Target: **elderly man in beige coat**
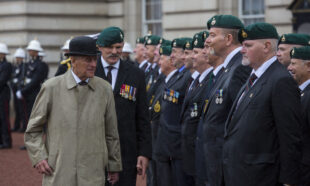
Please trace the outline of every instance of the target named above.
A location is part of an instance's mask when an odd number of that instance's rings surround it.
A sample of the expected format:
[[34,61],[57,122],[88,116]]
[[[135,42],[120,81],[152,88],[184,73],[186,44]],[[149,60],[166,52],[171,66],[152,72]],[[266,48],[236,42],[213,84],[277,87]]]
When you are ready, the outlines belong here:
[[[97,51],[94,39],[84,36],[80,36],[71,40],[68,54],[72,61],[72,70],[67,71],[64,75],[49,79],[43,85],[36,99],[25,135],[25,144],[32,163],[39,173],[44,174],[43,185],[68,186],[75,186],[80,185],[95,186],[104,185],[105,181],[105,170],[108,170],[108,180],[113,184],[118,181],[118,174],[122,169],[119,140],[116,115],[112,89],[109,83],[102,79],[94,76],[96,65],[96,59]],[[44,127],[46,127],[46,131],[44,133]]]

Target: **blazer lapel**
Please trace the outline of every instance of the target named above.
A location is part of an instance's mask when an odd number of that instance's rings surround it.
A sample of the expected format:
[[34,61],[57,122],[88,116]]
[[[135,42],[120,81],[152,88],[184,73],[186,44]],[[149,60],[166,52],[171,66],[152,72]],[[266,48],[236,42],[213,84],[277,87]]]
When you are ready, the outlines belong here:
[[104,79],[107,80],[107,77],[106,77],[104,69],[102,65],[101,56],[99,56],[97,62],[97,66],[96,70],[95,75]]
[[127,72],[126,74],[127,68],[128,70],[128,65],[124,64],[125,63],[121,60],[120,59],[120,64],[119,69],[117,75],[116,81],[113,92],[115,93],[113,94],[118,94],[121,86],[123,83],[128,74]]

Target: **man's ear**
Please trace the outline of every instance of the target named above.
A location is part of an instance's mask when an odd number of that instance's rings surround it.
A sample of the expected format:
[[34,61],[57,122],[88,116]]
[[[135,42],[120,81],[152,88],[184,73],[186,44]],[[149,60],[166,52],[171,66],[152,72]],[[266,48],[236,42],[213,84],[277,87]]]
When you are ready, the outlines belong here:
[[310,60],[306,60],[305,64],[307,72],[310,73]]
[[225,38],[226,42],[226,46],[231,46],[233,44],[234,40],[233,35],[231,34],[227,34]]

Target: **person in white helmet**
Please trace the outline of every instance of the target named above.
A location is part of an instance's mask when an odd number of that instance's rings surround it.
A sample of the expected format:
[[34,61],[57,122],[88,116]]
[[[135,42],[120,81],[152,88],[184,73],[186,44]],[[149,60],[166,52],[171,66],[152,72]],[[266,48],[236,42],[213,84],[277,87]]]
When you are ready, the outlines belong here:
[[38,53],[39,58],[43,63],[43,58],[46,57],[46,53],[43,51],[42,51]]
[[[61,60],[57,70],[55,74],[55,76],[58,76],[63,74],[68,70],[71,68],[71,60],[69,56],[65,56],[64,61],[62,58],[62,53],[61,55]],[[70,52],[69,51],[69,46],[71,39],[71,38],[66,41],[61,49],[63,54],[64,53]]]
[[6,55],[9,54],[8,48],[7,48],[6,44],[2,43],[0,43],[0,149],[12,148],[12,141],[10,129],[9,114],[10,91],[10,89],[8,85],[9,80],[10,80],[12,68],[10,63],[8,63],[6,59]]
[[[41,61],[38,55],[39,52],[43,51],[40,44],[38,40],[31,40],[26,48],[31,59],[28,61],[27,66],[25,73],[24,82],[24,86],[17,90],[16,94],[17,98],[22,100],[25,101],[26,107],[26,120],[28,120],[35,100],[37,95],[40,91],[41,85],[45,80],[47,78],[48,72],[48,68],[47,64]],[[27,127],[26,125],[23,125],[21,131],[25,131]],[[25,150],[24,146],[20,149]]]
[[121,59],[126,62],[128,62],[134,65],[135,63],[135,62],[131,60],[130,56],[133,52],[131,45],[127,42],[126,43],[125,41],[124,46],[122,50]]
[[15,60],[13,64],[11,78],[10,86],[12,90],[13,94],[14,102],[15,118],[13,130],[11,131],[19,131],[22,123],[22,126],[26,125],[25,114],[24,116],[25,110],[25,105],[23,101],[18,99],[16,95],[17,89],[18,91],[21,87],[23,83],[23,78],[25,74],[25,66],[26,68],[24,61],[26,57],[25,51],[21,48],[18,48],[15,52],[14,56]]

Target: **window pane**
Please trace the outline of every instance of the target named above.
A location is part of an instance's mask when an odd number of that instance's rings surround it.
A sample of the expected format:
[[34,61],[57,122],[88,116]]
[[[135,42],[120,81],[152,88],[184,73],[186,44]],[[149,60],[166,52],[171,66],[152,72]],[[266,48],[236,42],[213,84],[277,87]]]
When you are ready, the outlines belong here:
[[252,3],[252,14],[263,14],[264,12],[264,4],[263,0],[253,0]]
[[242,14],[245,15],[249,15],[251,10],[249,9],[251,9],[250,5],[250,1],[248,0],[242,0]]
[[150,23],[152,24],[147,24],[147,28],[149,32],[150,30],[152,34],[155,35],[161,36],[162,34],[162,24],[160,23]]

